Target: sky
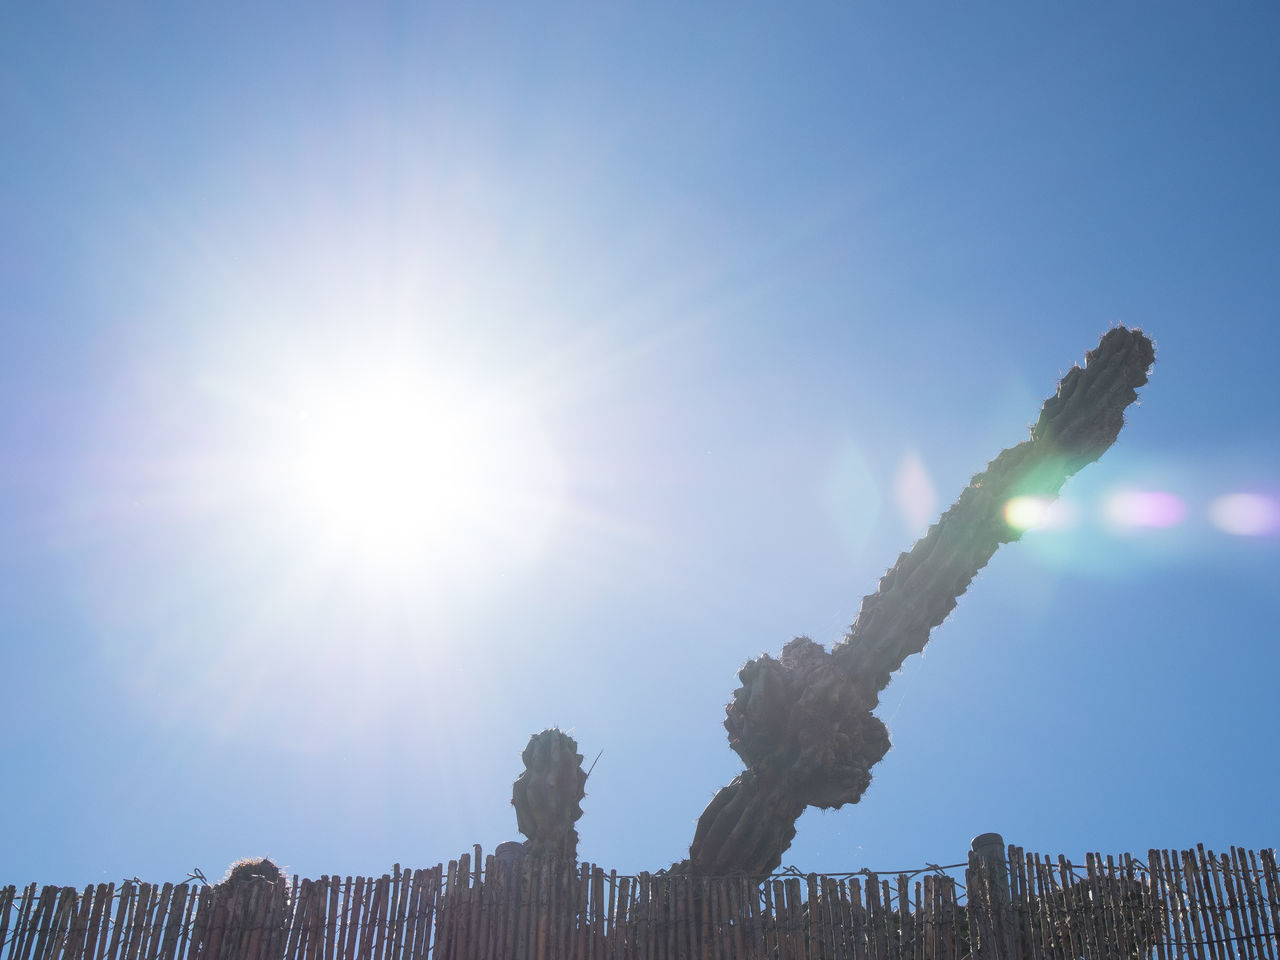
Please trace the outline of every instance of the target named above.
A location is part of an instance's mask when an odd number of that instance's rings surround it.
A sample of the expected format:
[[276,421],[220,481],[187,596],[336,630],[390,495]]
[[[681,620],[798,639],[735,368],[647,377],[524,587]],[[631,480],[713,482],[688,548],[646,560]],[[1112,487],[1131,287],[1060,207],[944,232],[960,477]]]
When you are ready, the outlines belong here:
[[1280,344],[1280,11],[1267,4],[309,4],[9,4],[0,9],[0,538],[0,884],[216,878],[238,857],[268,855],[301,876],[380,874],[396,863],[419,868],[519,837],[509,799],[527,737],[553,725],[573,734],[590,769],[578,856],[627,874],[683,859],[702,808],[741,768],[721,725],[742,663],[801,635],[836,643],[884,571],[1000,450],[1020,442],[1058,380],[1114,324],[1141,327],[1156,341],[1157,363],[1114,449],[1071,481],[1045,522],[1002,550],[880,699],[894,744],[859,805],[805,814],[783,863],[808,871],[893,870],[960,861],[980,832],[1050,855],[1275,844],[1280,716],[1280,439],[1273,377]]

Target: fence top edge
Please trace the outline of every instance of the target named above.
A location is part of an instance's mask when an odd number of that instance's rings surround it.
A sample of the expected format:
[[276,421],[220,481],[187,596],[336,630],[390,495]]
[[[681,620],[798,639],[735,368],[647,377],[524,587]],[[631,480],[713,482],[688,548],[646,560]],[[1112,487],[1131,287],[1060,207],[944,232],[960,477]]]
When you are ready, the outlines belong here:
[[[744,874],[724,875],[692,875],[671,873],[664,869],[650,872],[621,873],[588,861],[565,862],[564,867],[576,873],[601,873],[610,880],[635,882],[686,879],[711,882],[751,882],[757,885],[789,879],[844,880],[889,877],[913,877],[925,874],[948,877],[948,872],[970,869],[968,860],[961,863],[944,864],[928,863],[919,867],[889,870],[879,870],[866,867],[848,871],[805,871],[791,865],[764,876],[756,877]],[[29,883],[21,886],[13,883],[0,887],[0,894],[20,898],[45,895],[52,890],[84,891],[107,887],[117,896],[159,890],[163,887],[192,888],[199,892],[218,889],[220,884],[199,881],[190,876],[182,882],[148,882],[135,876],[115,882],[96,881],[81,885]],[[431,866],[419,868],[404,867],[398,862],[390,873],[359,875],[328,873],[313,878],[295,874],[280,877],[287,888],[318,884],[371,883],[397,878],[414,882],[420,879],[447,878],[447,860]],[[1027,859],[1064,865],[1073,870],[1086,870],[1089,858],[1097,861],[1099,853],[1087,852],[1085,862],[1077,863],[1062,856],[1032,853],[1015,844],[1007,844],[1006,851],[1024,863]],[[1176,863],[1181,863],[1184,856],[1218,858],[1217,852],[1198,845],[1185,849],[1150,849],[1147,854],[1167,855]],[[1262,859],[1276,856],[1276,847],[1249,848],[1231,844],[1229,851],[1237,855],[1254,855]],[[1117,867],[1122,869],[1125,859],[1144,872],[1151,872],[1147,863],[1132,854],[1115,855]],[[485,859],[486,866],[501,864],[491,855]]]

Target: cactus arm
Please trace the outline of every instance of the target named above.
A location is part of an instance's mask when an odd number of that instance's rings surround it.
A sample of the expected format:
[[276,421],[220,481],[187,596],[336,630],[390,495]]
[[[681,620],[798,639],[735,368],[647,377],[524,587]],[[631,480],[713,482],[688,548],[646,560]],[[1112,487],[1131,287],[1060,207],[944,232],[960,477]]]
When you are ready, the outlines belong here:
[[975,575],[984,567],[1001,543],[1019,539],[1021,531],[1005,522],[1004,507],[1015,496],[1056,497],[1070,475],[1097,459],[1114,443],[1123,425],[1125,408],[1137,398],[1136,388],[1147,382],[1147,372],[1155,357],[1151,342],[1142,332],[1119,327],[1107,332],[1096,349],[1087,354],[1085,368],[1075,367],[1062,379],[1055,395],[1046,401],[1029,440],[1002,452],[971,483],[928,533],[885,574],[876,593],[864,598],[860,612],[844,641],[832,651],[841,668],[869,691],[880,691],[907,657],[922,650],[932,629],[944,621]]

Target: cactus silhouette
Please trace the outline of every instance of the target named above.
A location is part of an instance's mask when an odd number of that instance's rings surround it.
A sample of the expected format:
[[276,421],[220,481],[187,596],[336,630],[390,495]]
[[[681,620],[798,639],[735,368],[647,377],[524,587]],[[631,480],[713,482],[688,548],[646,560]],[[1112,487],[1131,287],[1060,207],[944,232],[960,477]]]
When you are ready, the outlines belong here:
[[[1005,508],[1014,497],[1055,498],[1069,477],[1101,456],[1115,441],[1155,358],[1153,343],[1139,330],[1116,327],[1105,334],[1082,368],[1073,366],[1044,405],[1028,440],[1000,453],[914,546],[882,578],[876,593],[866,596],[848,634],[829,652],[806,636],[790,640],[776,659],[766,654],[748,662],[739,673],[740,685],[726,709],[725,729],[746,770],[715,795],[698,820],[688,859],[672,866],[672,871],[708,875],[764,875],[776,869],[795,835],[795,823],[807,807],[836,808],[859,800],[871,782],[871,769],[890,748],[886,726],[872,713],[891,676],[909,656],[920,651],[1000,545],[1020,538],[1022,530],[1006,521]],[[512,801],[528,855],[574,860],[585,778],[575,740],[554,728],[533,736],[522,754],[527,768],[515,782]]]
[[521,756],[526,767],[514,783],[512,804],[516,810],[518,830],[526,836],[525,851],[528,855],[570,861],[576,858],[578,836],[574,825],[582,815],[580,803],[585,794],[586,773],[581,769],[582,757],[578,752],[576,740],[553,727],[531,737]]
[[765,875],[776,868],[795,835],[795,823],[806,807],[835,808],[858,801],[871,782],[871,767],[886,754],[890,742],[885,726],[871,713],[890,678],[908,656],[918,653],[1001,543],[1018,539],[1022,531],[1005,521],[1005,504],[1018,495],[1054,499],[1070,476],[1099,457],[1113,444],[1124,423],[1124,409],[1135,400],[1154,360],[1154,347],[1141,331],[1118,327],[1105,334],[1082,368],[1074,366],[1060,382],[1056,394],[1046,401],[1028,440],[999,454],[916,544],[883,576],[875,593],[865,597],[850,632],[830,652],[804,636],[787,643],[778,659],[764,655],[745,664],[725,721],[731,747],[747,765],[745,771],[717,793],[699,819],[688,859],[672,869],[707,875]]

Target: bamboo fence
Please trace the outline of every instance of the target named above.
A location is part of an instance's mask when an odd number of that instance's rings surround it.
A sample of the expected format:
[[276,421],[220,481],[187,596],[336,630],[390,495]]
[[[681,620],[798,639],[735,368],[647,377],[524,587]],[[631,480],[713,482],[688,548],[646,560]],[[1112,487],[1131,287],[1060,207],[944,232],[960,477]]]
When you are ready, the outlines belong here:
[[935,867],[913,873],[829,875],[786,873],[760,880],[652,874],[622,876],[590,864],[563,866],[531,860],[508,862],[474,853],[429,869],[394,869],[378,878],[329,877],[233,886],[156,885],[134,882],[84,887],[7,887],[0,890],[0,960],[380,960],[500,958],[504,960],[883,960],[1056,960],[1060,958],[1179,958],[1280,960],[1280,883],[1274,851],[1149,851],[1146,860],[1090,854],[1082,865],[1009,847],[1004,863],[972,858],[960,877]]

